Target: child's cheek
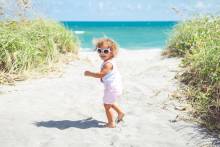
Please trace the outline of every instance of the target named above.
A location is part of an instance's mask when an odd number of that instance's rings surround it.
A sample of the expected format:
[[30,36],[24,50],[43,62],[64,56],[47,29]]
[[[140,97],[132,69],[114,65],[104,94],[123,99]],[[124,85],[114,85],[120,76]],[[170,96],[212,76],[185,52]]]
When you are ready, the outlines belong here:
[[111,51],[108,55],[108,57],[113,57],[113,53]]

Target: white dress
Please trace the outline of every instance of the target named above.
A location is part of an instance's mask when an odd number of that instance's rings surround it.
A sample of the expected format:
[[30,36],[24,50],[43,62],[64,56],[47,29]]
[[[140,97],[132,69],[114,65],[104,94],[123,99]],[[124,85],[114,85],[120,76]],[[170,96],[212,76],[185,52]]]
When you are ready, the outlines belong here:
[[109,61],[105,61],[101,66],[101,70],[106,63],[111,63],[113,67],[111,71],[104,76],[101,80],[103,82],[104,86],[104,93],[103,100],[104,104],[113,104],[116,100],[122,93],[122,87],[121,76],[119,72],[116,64],[114,60],[107,60]]

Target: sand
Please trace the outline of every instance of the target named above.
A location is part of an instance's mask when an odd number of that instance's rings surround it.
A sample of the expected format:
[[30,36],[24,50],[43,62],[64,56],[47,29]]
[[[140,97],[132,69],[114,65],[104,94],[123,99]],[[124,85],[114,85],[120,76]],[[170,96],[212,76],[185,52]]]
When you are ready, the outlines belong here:
[[98,71],[100,67],[101,61],[95,52],[80,52],[80,59],[66,65],[63,70],[63,74],[56,76],[50,76],[38,79],[30,79],[26,81],[16,83],[16,86],[0,86],[0,147],[72,147],[76,146],[85,147],[107,147],[111,146],[118,147],[166,147],[207,146],[218,141],[217,139],[209,135],[206,129],[200,127],[196,124],[182,120],[176,121],[175,119],[181,112],[174,109],[176,102],[170,99],[170,95],[178,86],[178,82],[173,78],[179,69],[178,65],[181,60],[174,58],[164,58],[160,56],[161,49],[153,49],[151,50],[128,51],[122,50],[117,59],[119,69],[123,77],[124,91],[123,96],[117,101],[124,110],[126,114],[125,120],[113,129],[103,128],[106,118],[102,102],[103,86],[98,79],[84,77],[83,73],[86,70]]

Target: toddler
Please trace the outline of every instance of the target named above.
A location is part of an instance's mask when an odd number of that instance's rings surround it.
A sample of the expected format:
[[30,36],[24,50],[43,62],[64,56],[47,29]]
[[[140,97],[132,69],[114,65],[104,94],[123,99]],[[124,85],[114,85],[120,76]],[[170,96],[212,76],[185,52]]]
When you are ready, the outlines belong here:
[[122,86],[121,77],[114,59],[118,52],[118,48],[115,42],[110,39],[104,38],[102,38],[97,40],[96,45],[96,50],[103,61],[100,72],[97,72],[85,71],[84,75],[96,78],[100,78],[101,81],[104,85],[104,92],[103,101],[106,114],[108,122],[105,127],[114,128],[115,124],[113,120],[113,114],[112,109],[116,111],[118,115],[116,121],[118,123],[123,120],[124,115],[125,115],[121,108],[116,104],[116,101],[118,97],[122,94]]

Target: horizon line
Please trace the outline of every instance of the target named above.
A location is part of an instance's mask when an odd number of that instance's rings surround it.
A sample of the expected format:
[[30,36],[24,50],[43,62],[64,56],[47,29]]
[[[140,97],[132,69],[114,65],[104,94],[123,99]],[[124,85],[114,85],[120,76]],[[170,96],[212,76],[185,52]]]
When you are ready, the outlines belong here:
[[96,20],[58,20],[61,22],[178,22],[182,20],[137,20],[139,21],[133,20],[102,20],[104,21]]

